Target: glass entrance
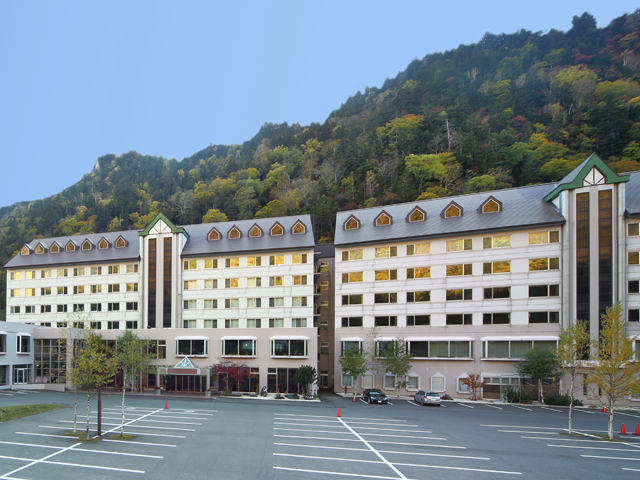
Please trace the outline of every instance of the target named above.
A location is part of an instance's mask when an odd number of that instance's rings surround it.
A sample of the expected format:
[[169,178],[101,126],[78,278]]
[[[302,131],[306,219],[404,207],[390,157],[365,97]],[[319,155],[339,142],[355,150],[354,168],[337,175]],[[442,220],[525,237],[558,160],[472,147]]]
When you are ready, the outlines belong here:
[[28,382],[28,369],[26,368],[16,368],[15,371],[16,376],[15,379],[14,384],[27,384]]

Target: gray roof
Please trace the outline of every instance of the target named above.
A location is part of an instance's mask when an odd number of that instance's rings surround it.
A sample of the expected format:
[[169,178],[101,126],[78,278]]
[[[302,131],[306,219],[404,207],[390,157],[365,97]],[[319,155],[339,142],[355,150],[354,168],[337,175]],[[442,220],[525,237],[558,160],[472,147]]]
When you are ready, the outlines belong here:
[[[182,252],[182,256],[220,255],[238,253],[300,249],[314,248],[315,244],[310,215],[300,215],[299,216],[281,217],[233,221],[181,226],[188,233],[189,238]],[[271,227],[278,222],[284,228],[284,235],[274,237],[269,234]],[[291,229],[299,219],[306,227],[306,232],[302,234],[292,234]],[[243,233],[240,239],[228,239],[227,233],[234,225]],[[263,230],[262,237],[249,237],[249,231],[255,223]],[[208,240],[208,234],[214,227],[220,232],[220,240]]]
[[328,258],[335,257],[335,245],[332,243],[327,243],[325,244],[317,244],[315,247],[315,253],[321,258]]
[[[564,217],[558,213],[552,202],[544,202],[543,198],[556,187],[557,183],[547,184],[433,199],[343,212],[337,212],[335,245],[363,244],[399,240],[407,238],[422,238],[460,235],[478,232],[485,232],[523,228],[541,225],[557,225],[565,222]],[[502,203],[501,212],[483,214],[479,213],[479,207],[491,197]],[[463,215],[458,217],[443,218],[442,212],[452,201],[463,208]],[[415,207],[419,207],[427,213],[426,222],[410,222],[406,219]],[[383,210],[392,217],[392,225],[375,227],[374,220]],[[362,223],[358,229],[345,230],[343,224],[352,214]]]
[[625,190],[627,215],[634,216],[640,216],[640,171],[628,173],[630,180],[626,184]]
[[[32,240],[28,245],[32,250],[31,254],[23,256],[19,253],[6,264],[5,268],[19,268],[98,263],[108,263],[128,260],[128,261],[140,259],[138,230],[75,235]],[[77,244],[77,249],[73,252],[66,252],[65,247],[70,240]],[[94,245],[91,250],[82,250],[81,245],[86,239],[90,240]],[[109,243],[109,247],[105,249],[97,249],[98,242],[104,237]],[[115,242],[121,235],[127,244],[119,249],[114,247]],[[60,253],[50,253],[50,247],[56,241],[61,247]],[[40,242],[46,249],[44,254],[35,254],[34,250]]]

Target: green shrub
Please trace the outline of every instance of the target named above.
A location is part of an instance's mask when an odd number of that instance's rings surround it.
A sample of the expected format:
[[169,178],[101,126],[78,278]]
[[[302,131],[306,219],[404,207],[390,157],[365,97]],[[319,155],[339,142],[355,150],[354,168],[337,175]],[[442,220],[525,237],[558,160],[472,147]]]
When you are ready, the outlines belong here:
[[511,386],[507,386],[504,391],[504,397],[508,403],[531,403],[532,397],[524,391],[515,389]]
[[[562,395],[554,393],[546,395],[544,399],[544,403],[548,405],[565,406],[570,406],[570,399],[569,395]],[[583,404],[579,399],[574,399],[573,404],[575,406],[583,406]]]

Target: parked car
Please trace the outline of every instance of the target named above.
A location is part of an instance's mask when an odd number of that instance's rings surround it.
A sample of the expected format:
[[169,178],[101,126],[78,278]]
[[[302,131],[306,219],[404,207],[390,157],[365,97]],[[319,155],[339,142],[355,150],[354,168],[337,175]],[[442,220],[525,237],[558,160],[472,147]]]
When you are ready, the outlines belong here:
[[375,403],[388,404],[388,399],[385,393],[378,389],[365,389],[363,392],[363,400],[370,404]]
[[440,395],[436,392],[423,391],[422,390],[414,394],[414,401],[423,405],[434,405],[441,406],[441,399]]

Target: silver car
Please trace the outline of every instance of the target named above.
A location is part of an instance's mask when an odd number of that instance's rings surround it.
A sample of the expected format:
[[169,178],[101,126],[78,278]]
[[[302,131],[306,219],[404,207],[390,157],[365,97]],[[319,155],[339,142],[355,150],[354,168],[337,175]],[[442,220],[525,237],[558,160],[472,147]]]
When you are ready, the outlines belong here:
[[414,394],[414,401],[423,405],[434,405],[441,406],[441,399],[440,395],[436,392],[424,391],[421,390]]

